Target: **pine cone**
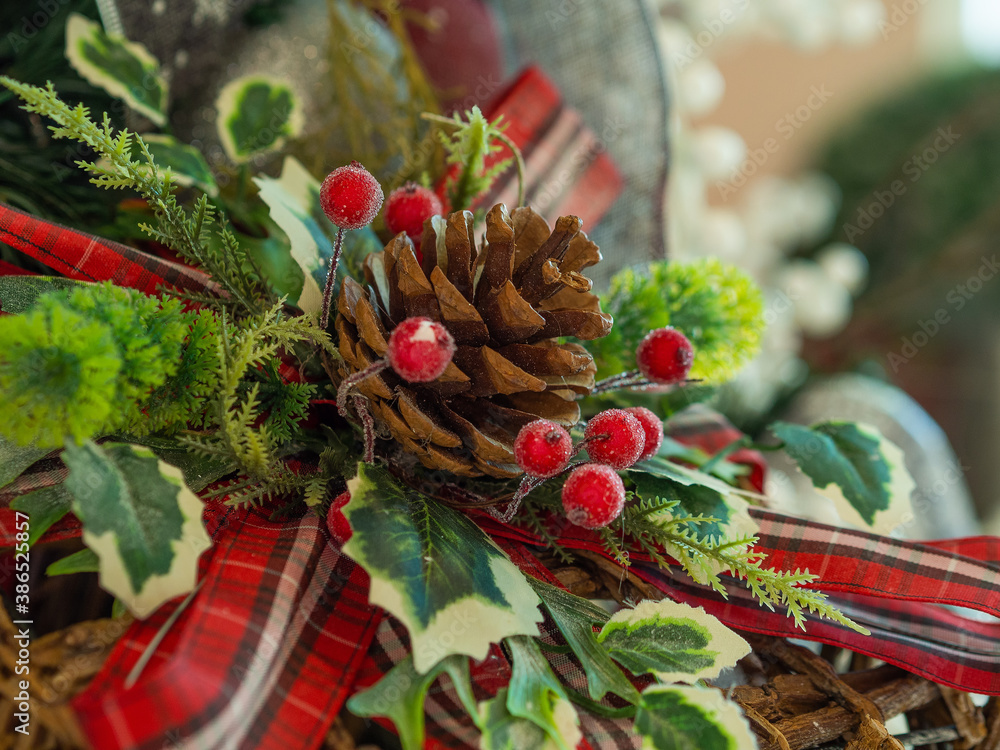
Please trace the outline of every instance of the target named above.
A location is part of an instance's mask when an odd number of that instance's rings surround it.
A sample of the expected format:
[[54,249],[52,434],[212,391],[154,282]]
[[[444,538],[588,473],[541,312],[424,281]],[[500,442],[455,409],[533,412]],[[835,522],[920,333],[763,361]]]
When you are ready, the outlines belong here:
[[405,318],[421,315],[443,322],[458,344],[453,361],[438,379],[429,383],[407,383],[388,369],[361,382],[358,388],[376,421],[426,466],[468,476],[514,477],[521,473],[514,461],[513,442],[522,425],[541,417],[569,427],[581,416],[575,399],[592,388],[596,369],[590,354],[579,344],[558,342],[556,337],[570,336],[587,341],[609,333],[612,317],[600,311],[598,298],[590,292],[591,282],[579,272],[601,260],[600,249],[583,234],[579,217],[558,218],[554,231],[531,208],[517,208],[511,217],[501,203],[488,212],[484,247],[476,249],[472,213],[465,211],[427,221],[422,239],[423,259],[420,263],[406,234],[397,235],[382,252],[371,254],[364,263],[368,289],[345,277],[339,297],[336,324],[342,361],[334,379],[341,379],[385,355],[389,332]]

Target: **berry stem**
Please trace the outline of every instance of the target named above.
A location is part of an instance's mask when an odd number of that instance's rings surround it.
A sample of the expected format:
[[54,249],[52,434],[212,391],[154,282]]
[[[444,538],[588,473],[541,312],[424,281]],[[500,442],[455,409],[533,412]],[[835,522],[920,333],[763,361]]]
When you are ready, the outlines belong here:
[[374,362],[364,369],[350,375],[343,380],[338,388],[337,399],[337,405],[338,411],[342,416],[346,415],[347,403],[347,398],[353,388],[358,384],[369,377],[377,374],[383,370],[388,366],[388,360],[384,358]]
[[329,315],[332,299],[332,294],[335,282],[336,274],[343,246],[344,230],[342,227],[338,227],[338,232],[335,242],[333,254],[331,258],[330,267],[326,281],[324,291],[320,322],[320,329],[326,331],[329,320]]
[[354,395],[353,400],[355,410],[361,420],[364,432],[365,444],[363,459],[364,463],[372,463],[374,459],[375,427],[373,418],[370,413],[367,406],[367,401],[362,395]]
[[[596,382],[588,395],[593,396],[624,389],[635,390],[644,390],[653,386],[664,387],[664,384],[651,381],[643,376],[639,370],[633,370],[609,377]],[[701,382],[703,379],[687,379],[673,385],[681,386]]]

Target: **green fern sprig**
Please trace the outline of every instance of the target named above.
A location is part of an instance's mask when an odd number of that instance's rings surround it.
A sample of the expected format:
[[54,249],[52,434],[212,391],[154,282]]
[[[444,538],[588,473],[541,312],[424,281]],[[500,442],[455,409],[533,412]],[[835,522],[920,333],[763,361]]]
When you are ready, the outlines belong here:
[[[506,127],[500,116],[491,124],[476,105],[463,116],[456,112],[451,118],[425,113],[424,118],[452,128],[451,132],[439,131],[439,139],[446,152],[446,164],[460,167],[457,176],[448,178],[447,187],[451,211],[465,210],[475,199],[489,188],[497,177],[507,169],[513,161],[517,163],[519,183],[518,205],[523,204],[524,166],[519,149],[503,132]],[[512,159],[505,159],[486,170],[486,161],[489,156],[502,150],[506,146],[514,155]]]
[[[90,147],[105,160],[101,165],[80,160],[75,164],[89,173],[94,184],[107,189],[133,189],[146,199],[157,219],[158,226],[141,225],[143,230],[178,253],[185,260],[201,267],[225,290],[243,314],[256,314],[262,310],[262,302],[274,298],[261,281],[261,275],[252,259],[239,245],[224,223],[211,207],[206,196],[199,198],[192,216],[176,201],[171,173],[158,168],[147,146],[141,137],[124,129],[116,133],[106,112],[100,126],[91,119],[88,108],[82,104],[72,107],[60,99],[51,82],[44,88],[22,83],[1,75],[0,82],[23,100],[25,110],[48,117],[58,124],[50,127],[54,138],[75,140]],[[205,226],[213,223],[217,224],[220,241],[215,246],[205,237]],[[135,161],[131,155],[136,148],[145,161]],[[216,306],[226,301],[214,300]]]

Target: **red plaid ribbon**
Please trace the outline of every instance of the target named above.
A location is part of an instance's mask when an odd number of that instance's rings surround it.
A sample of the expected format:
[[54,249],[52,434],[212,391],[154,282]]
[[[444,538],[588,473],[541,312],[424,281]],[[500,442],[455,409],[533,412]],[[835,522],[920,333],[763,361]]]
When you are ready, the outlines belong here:
[[51,222],[44,221],[0,203],[0,241],[23,252],[68,278],[85,281],[112,281],[117,285],[136,289],[148,294],[155,294],[159,286],[165,283],[184,290],[218,292],[217,286],[202,272],[174,262],[165,260],[133,248]]
[[313,513],[293,522],[273,523],[253,511],[222,511],[218,506],[208,509],[215,543],[203,565],[202,588],[172,628],[135,686],[125,690],[124,680],[173,607],[164,607],[148,620],[133,623],[89,688],[74,701],[74,709],[93,747],[162,750],[165,740],[172,746],[198,748],[235,747],[268,750],[314,747],[322,740],[349,694],[382,614],[367,603],[368,576],[331,544],[323,523]]

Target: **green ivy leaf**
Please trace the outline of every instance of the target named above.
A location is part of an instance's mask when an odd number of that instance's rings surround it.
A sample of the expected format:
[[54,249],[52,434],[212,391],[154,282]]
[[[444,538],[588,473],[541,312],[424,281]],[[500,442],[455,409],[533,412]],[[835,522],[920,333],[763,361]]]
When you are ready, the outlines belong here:
[[511,715],[507,708],[507,688],[501,688],[493,698],[479,704],[479,716],[478,725],[481,732],[480,745],[481,750],[549,750],[556,746],[536,723]]
[[52,487],[45,487],[18,497],[11,501],[10,508],[16,511],[28,514],[30,521],[29,535],[28,540],[29,546],[33,546],[40,537],[55,523],[71,511],[72,498],[62,485],[57,485]]
[[47,293],[84,285],[88,283],[59,277],[39,276],[22,276],[0,276],[0,310],[5,313],[18,314],[25,312],[34,305],[38,297]]
[[46,575],[51,576],[64,575],[77,573],[98,572],[100,568],[99,558],[90,548],[84,548],[49,565],[46,569]]
[[695,682],[700,679],[714,679],[725,668],[731,667],[750,652],[750,646],[740,637],[702,609],[666,600],[644,601],[634,608],[620,610],[605,624],[597,638],[614,659],[635,674],[651,673],[664,682]]
[[213,198],[218,195],[219,189],[214,177],[203,155],[199,150],[168,135],[160,134],[148,134],[142,136],[158,168],[170,170],[174,183],[183,186],[195,186]]
[[416,671],[423,673],[449,654],[464,654],[480,660],[486,657],[490,645],[512,635],[535,634],[542,615],[538,608],[539,600],[521,572],[468,517],[399,484],[386,470],[362,464],[358,476],[348,484],[352,500],[343,508],[354,533],[342,550],[366,570],[371,578],[370,600],[403,621],[410,634]]
[[159,460],[149,449],[126,444],[108,443],[100,446],[88,441],[80,447],[69,441],[62,456],[70,470],[65,486],[73,497],[73,510],[83,523],[83,542],[100,557],[101,586],[122,599],[136,616],[145,617],[167,600],[190,591],[196,583],[198,556],[211,545],[201,521],[202,503],[184,484],[181,471]]
[[594,603],[563,590],[535,579],[528,579],[586,672],[589,694],[592,699],[599,700],[611,692],[633,703],[638,701],[639,695],[636,689],[610,657],[607,650],[599,643],[593,627],[603,625],[610,619],[608,613]]
[[858,525],[867,525],[879,533],[888,533],[913,518],[910,496],[915,484],[905,466],[903,453],[896,445],[882,436],[877,429],[868,425],[837,421],[829,421],[808,427],[782,422],[775,423],[769,427],[784,443],[784,451],[796,461],[800,470],[809,477],[820,493],[831,499],[843,520]]
[[301,133],[303,122],[301,102],[289,83],[272,77],[259,75],[246,75],[233,80],[224,86],[216,100],[217,128],[223,146],[228,156],[237,164],[246,163],[253,155],[279,150],[288,139],[297,137]]
[[88,82],[105,90],[160,126],[165,125],[168,94],[167,83],[161,72],[159,62],[143,45],[129,41],[121,36],[106,34],[99,24],[77,13],[70,13],[66,28],[66,57],[74,69]]
[[736,704],[726,701],[718,691],[706,688],[682,686],[652,685],[643,692],[642,701],[635,719],[635,729],[643,738],[643,748],[655,750],[757,750],[756,740]]
[[424,747],[425,729],[424,705],[427,691],[439,676],[446,674],[450,677],[462,702],[471,716],[476,717],[477,709],[470,679],[468,659],[455,655],[449,656],[421,675],[414,669],[412,656],[408,655],[405,659],[397,664],[374,685],[350,698],[346,706],[353,713],[362,717],[388,717],[396,727],[404,750],[419,750]]
[[512,675],[508,687],[506,706],[509,715],[532,722],[545,732],[551,742],[561,750],[574,750],[582,737],[575,709],[570,705],[567,693],[533,638],[525,636],[517,636],[504,640],[513,657]]

